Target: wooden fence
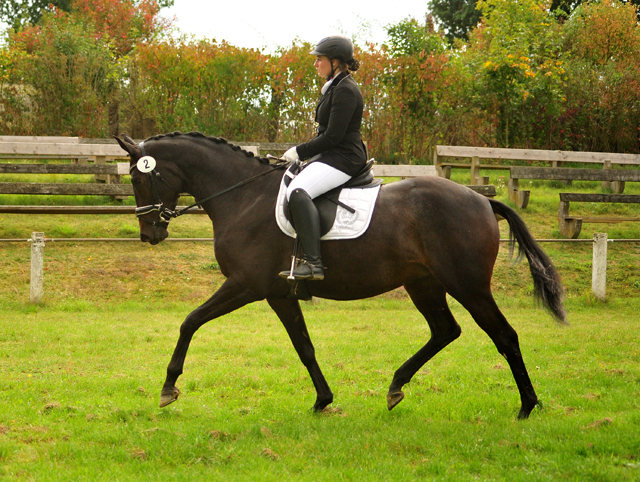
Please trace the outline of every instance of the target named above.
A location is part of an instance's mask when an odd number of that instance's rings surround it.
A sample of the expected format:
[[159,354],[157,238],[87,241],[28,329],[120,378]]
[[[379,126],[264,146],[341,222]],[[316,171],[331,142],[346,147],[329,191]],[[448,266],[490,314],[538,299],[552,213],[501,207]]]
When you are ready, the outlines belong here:
[[[53,137],[34,137],[0,136],[0,155],[5,161],[0,163],[0,174],[93,174],[96,182],[90,183],[66,182],[0,182],[0,194],[27,195],[75,195],[108,196],[114,199],[122,199],[134,195],[131,184],[122,182],[122,176],[129,176],[129,166],[127,153],[113,140]],[[0,205],[0,213],[43,214],[131,214],[134,208],[127,206],[34,206]],[[404,178],[420,176],[436,176],[436,167],[429,165],[375,165],[373,169],[375,177],[394,177]],[[272,143],[257,143],[235,142],[244,149],[257,155],[273,152],[282,153],[294,144]],[[494,186],[474,186],[469,187],[486,196],[493,197],[496,193]],[[48,162],[15,163],[28,159]],[[191,211],[196,214],[204,214],[202,209]]]

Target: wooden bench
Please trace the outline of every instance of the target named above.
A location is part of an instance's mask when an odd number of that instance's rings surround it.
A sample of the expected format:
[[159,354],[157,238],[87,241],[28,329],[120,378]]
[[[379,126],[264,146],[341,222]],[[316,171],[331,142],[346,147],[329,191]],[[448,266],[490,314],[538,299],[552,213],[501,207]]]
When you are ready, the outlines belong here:
[[530,190],[519,190],[519,179],[547,180],[576,181],[599,181],[603,182],[603,188],[608,188],[614,191],[614,193],[621,194],[624,190],[625,182],[640,182],[640,169],[612,169],[610,163],[606,163],[603,169],[557,168],[531,167],[511,167],[508,188],[509,200],[515,203],[518,208],[525,208],[528,204],[530,196]]
[[626,217],[608,217],[604,216],[592,217],[587,216],[583,217],[573,216],[569,214],[570,202],[627,203],[640,203],[640,195],[611,194],[559,193],[560,199],[558,214],[558,218],[559,232],[563,237],[571,239],[577,239],[580,233],[583,223],[607,223],[630,222],[640,222],[640,216]]
[[[480,169],[494,169],[509,170],[513,164],[480,163],[480,160],[519,161],[532,162],[537,161],[551,163],[551,167],[558,167],[560,163],[578,163],[599,164],[604,165],[608,160],[611,164],[630,165],[640,165],[640,155],[632,154],[545,150],[454,146],[439,146],[434,151],[434,165],[439,176],[450,178],[451,168],[462,168],[471,169],[471,185],[487,183],[487,178],[480,176]],[[445,162],[446,158],[470,159],[470,163],[450,162]]]

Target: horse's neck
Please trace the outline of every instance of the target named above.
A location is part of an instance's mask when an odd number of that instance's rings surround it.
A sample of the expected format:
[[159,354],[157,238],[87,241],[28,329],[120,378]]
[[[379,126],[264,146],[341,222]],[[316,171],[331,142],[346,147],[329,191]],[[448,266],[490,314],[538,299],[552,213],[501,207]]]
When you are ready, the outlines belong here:
[[[232,222],[244,209],[254,208],[258,198],[268,199],[270,197],[276,198],[281,171],[270,173],[273,167],[249,158],[250,159],[233,159],[224,162],[220,162],[218,167],[214,167],[212,163],[200,167],[192,166],[188,169],[190,175],[187,179],[189,193],[198,201],[204,200],[212,196],[217,197],[204,202],[203,206],[217,227],[228,222]],[[253,177],[257,178],[245,184],[242,184]]]

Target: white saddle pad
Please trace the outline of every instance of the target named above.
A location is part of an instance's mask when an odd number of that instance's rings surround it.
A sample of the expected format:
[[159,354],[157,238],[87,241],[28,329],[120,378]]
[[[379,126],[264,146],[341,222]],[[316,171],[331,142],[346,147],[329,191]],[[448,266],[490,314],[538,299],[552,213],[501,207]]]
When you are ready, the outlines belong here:
[[[326,240],[353,239],[359,237],[368,229],[373,213],[375,204],[381,185],[371,188],[350,188],[341,190],[339,201],[354,209],[356,213],[352,213],[338,205],[335,220],[331,230],[320,239]],[[296,234],[294,228],[286,218],[284,211],[284,202],[286,198],[286,187],[284,183],[285,175],[281,183],[276,205],[275,213],[277,224],[286,235],[296,238]]]

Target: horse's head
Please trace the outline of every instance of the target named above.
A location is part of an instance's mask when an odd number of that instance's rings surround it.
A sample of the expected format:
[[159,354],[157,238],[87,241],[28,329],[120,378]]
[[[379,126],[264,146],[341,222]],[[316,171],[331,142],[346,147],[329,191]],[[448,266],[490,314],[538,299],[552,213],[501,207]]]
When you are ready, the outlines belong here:
[[154,146],[154,142],[137,144],[132,139],[125,135],[122,139],[115,137],[119,144],[130,155],[130,173],[137,207],[136,214],[139,220],[141,241],[155,245],[168,237],[168,224],[174,213],[182,187],[182,182],[179,170],[167,157],[169,150]]

